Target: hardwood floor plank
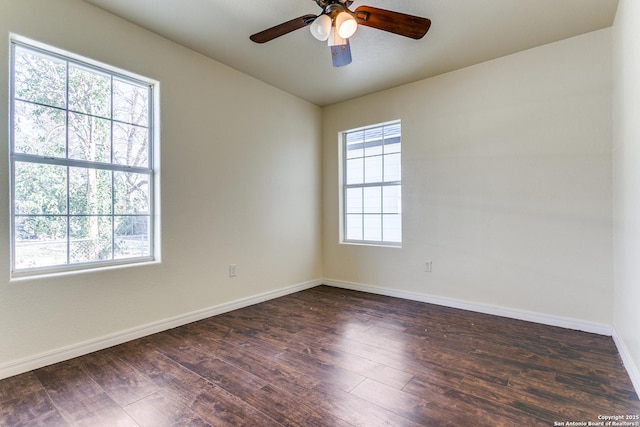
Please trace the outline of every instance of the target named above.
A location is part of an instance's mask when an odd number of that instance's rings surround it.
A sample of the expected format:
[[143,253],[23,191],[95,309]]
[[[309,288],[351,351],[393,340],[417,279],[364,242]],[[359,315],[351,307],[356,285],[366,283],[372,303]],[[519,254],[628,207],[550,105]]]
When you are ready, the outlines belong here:
[[402,390],[417,396],[423,396],[443,394],[449,390],[458,388],[465,377],[462,374],[444,369],[438,366],[431,366],[433,367],[423,369],[420,373],[415,375],[405,386]]
[[43,389],[27,392],[17,392],[15,399],[5,400],[0,404],[0,426],[9,426],[13,427],[22,426],[26,427],[37,426],[44,426],[65,427],[70,425],[62,416],[58,411],[49,397]]
[[233,341],[219,341],[215,339],[206,339],[175,334],[191,345],[194,352],[210,354],[237,368],[247,372],[281,389],[296,391],[300,392],[306,389],[311,388],[318,384],[319,380],[312,376],[302,374],[286,365],[267,357],[262,357],[261,353],[254,348],[248,348],[244,346],[239,346]]
[[366,378],[364,376],[332,364],[327,364],[308,354],[299,353],[294,351],[287,351],[277,358],[279,362],[303,374],[317,378],[323,383],[334,386],[345,391],[350,391]]
[[[439,419],[426,412],[427,404],[429,401],[412,394],[401,391],[385,385],[373,380],[366,379],[357,386],[351,393],[374,404],[418,423],[424,423],[437,421]],[[431,400],[434,395],[424,396]]]
[[123,407],[131,403],[153,394],[160,390],[159,387],[155,386],[150,380],[137,370],[124,362],[109,351],[100,351],[83,357],[79,360],[80,364],[84,370],[116,403]]
[[42,384],[37,379],[33,372],[29,372],[11,377],[4,380],[0,381],[0,404],[6,401],[13,400],[20,396],[25,396],[29,394],[38,392],[43,390]]
[[[321,384],[305,392],[303,396],[307,402],[313,403],[316,410],[324,414],[328,414],[355,426],[370,427],[395,426],[402,427],[415,427],[423,425],[412,421],[357,396],[339,389],[333,386],[325,384]],[[330,427],[330,424],[325,424],[326,427]]]
[[556,413],[570,415],[578,412],[585,415],[590,415],[590,419],[596,419],[597,415],[611,411],[622,411],[629,414],[640,414],[640,401],[624,400],[623,404],[618,395],[606,393],[605,389],[597,393],[584,389],[579,381],[571,384],[558,382],[531,381],[526,379],[512,378],[509,384],[509,391],[512,396],[517,396],[543,409],[555,409]]
[[[217,343],[221,342],[228,343],[260,356],[267,359],[274,360],[288,348],[285,346],[262,340],[251,335],[232,328],[225,324],[225,320],[215,317],[179,328],[180,335],[192,337],[195,340],[203,342],[207,340],[213,343]],[[221,335],[221,331],[225,330],[229,331]]]
[[200,392],[195,400],[188,406],[195,412],[215,426],[227,426],[232,427],[243,426],[252,427],[256,426],[273,427],[279,427],[282,425],[263,412],[246,401],[230,394],[224,390],[214,386],[210,386],[207,390]]
[[[482,425],[503,426],[507,427],[524,425],[531,426],[545,426],[554,425],[556,414],[547,414],[547,417],[540,417],[538,413],[534,413],[526,410],[527,406],[518,401],[514,406],[510,406],[499,401],[483,399],[456,389],[451,389],[435,401],[428,405],[436,405],[441,408],[452,408],[452,410],[460,419],[459,424],[466,425]],[[523,409],[518,407],[523,406]]]
[[161,347],[155,347],[155,343],[166,340],[165,332],[118,346],[113,348],[114,353],[152,380],[165,393],[161,396],[153,399],[171,399],[175,407],[184,407],[198,415],[202,420],[216,426],[265,425],[265,426],[278,425],[274,421],[246,403],[238,397],[213,384],[189,369],[163,354]]
[[198,394],[202,389],[206,389],[209,384],[205,379],[166,356],[156,349],[149,343],[155,338],[148,338],[130,342],[120,346],[114,347],[112,350],[118,357],[136,369],[152,381],[156,387],[173,392],[184,400],[190,402],[197,398]]
[[63,402],[54,399],[54,403],[64,418],[73,426],[82,426],[91,427],[103,425],[112,425],[122,427],[138,427],[138,425],[129,415],[126,411],[111,400],[105,392],[85,399]]
[[263,387],[266,382],[247,371],[238,368],[221,360],[215,355],[215,351],[203,352],[198,347],[190,344],[184,340],[173,337],[169,332],[157,337],[154,343],[161,353],[180,365],[203,378],[210,383],[219,387],[238,397],[242,398]]
[[327,346],[314,349],[308,349],[311,356],[325,363],[334,365],[355,373],[367,378],[370,378],[382,383],[401,390],[414,376],[414,374],[403,371],[339,349]]
[[[473,402],[477,407],[484,408],[490,413],[498,413],[505,417],[511,418],[515,421],[526,419],[531,420],[532,425],[544,424],[543,420],[554,419],[562,414],[563,407],[556,406],[556,402],[545,401],[543,405],[536,405],[529,401],[528,396],[520,394],[509,388],[508,384],[504,384],[476,377],[468,376],[463,381],[456,389],[449,390],[444,394],[454,401],[463,400],[469,403]],[[569,419],[582,419],[578,417]]]
[[284,426],[289,426],[322,427],[326,426],[339,427],[349,427],[353,425],[329,413],[318,411],[315,406],[301,398],[299,394],[295,393],[290,393],[289,390],[277,388],[268,385],[247,397],[246,401],[254,407],[258,409]]
[[176,398],[169,392],[161,390],[136,402],[129,404],[125,408],[132,418],[142,427],[157,427],[190,426],[211,427],[211,424],[205,421],[185,405],[181,400]]
[[72,402],[99,395],[104,392],[87,374],[82,368],[80,360],[76,358],[71,360],[48,366],[34,371],[34,373],[44,388],[54,401],[67,401]]
[[320,427],[377,426],[445,426],[478,425],[505,426],[550,426],[557,422],[575,421],[596,422],[599,414],[640,414],[640,403],[611,337],[607,337],[417,302],[322,286],[317,287],[200,321],[0,381],[0,426],[95,426],[99,425],[164,426],[316,426]]
[[440,425],[448,423],[455,425],[513,425],[516,421],[494,411],[488,411],[486,405],[470,405],[462,398],[453,400],[446,395],[430,393],[421,396],[394,389],[378,382],[367,379],[360,384],[352,393],[366,400],[422,425]]
[[107,394],[82,368],[80,359],[76,358],[71,360],[36,370],[35,374],[43,386],[54,405],[63,417],[71,424],[75,426],[92,426],[111,423],[123,427],[137,427],[137,425],[122,408],[110,398]]

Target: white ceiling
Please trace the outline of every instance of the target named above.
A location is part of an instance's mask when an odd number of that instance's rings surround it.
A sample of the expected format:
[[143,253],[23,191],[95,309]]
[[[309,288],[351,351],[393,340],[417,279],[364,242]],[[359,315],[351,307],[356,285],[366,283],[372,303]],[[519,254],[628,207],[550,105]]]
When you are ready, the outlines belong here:
[[423,39],[415,40],[362,26],[350,40],[353,62],[345,67],[333,68],[328,45],[315,39],[305,27],[264,44],[250,42],[249,35],[305,14],[318,14],[322,11],[313,0],[84,0],[178,43],[299,97],[322,106],[429,77],[537,46],[611,26],[619,0],[356,0],[350,10],[365,5],[426,17],[432,20],[432,27]]

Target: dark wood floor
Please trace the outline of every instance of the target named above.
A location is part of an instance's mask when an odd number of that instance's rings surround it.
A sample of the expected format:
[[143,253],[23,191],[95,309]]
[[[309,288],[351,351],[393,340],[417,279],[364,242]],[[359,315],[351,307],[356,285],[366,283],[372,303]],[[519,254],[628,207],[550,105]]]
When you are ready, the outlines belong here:
[[0,381],[0,425],[5,426],[276,426],[552,426],[569,421],[597,423],[599,415],[640,415],[640,404],[611,338],[409,301],[322,286],[205,320]]

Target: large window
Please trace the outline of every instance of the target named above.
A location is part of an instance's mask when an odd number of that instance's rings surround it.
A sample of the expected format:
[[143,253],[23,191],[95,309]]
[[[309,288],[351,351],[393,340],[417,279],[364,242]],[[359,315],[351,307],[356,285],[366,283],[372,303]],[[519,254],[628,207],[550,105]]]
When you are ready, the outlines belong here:
[[342,132],[343,162],[342,170],[343,218],[343,241],[354,243],[383,244],[399,246],[402,240],[401,127],[400,121]]
[[130,76],[125,72],[97,65],[88,60],[14,41],[12,47],[10,137],[10,153],[12,212],[12,273],[20,275],[153,260],[156,254],[154,250],[154,166],[153,140],[154,83]]

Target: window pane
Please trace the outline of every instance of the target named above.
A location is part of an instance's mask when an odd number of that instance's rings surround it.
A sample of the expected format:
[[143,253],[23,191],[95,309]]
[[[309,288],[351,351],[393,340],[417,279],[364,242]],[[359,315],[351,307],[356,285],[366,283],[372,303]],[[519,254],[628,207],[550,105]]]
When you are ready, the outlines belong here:
[[346,158],[349,159],[364,156],[364,131],[359,131],[357,132],[350,132],[345,135],[346,153]]
[[401,181],[401,156],[399,153],[397,154],[384,155],[384,181],[386,182]]
[[149,213],[149,175],[145,174],[121,172],[114,172],[115,214],[144,214]]
[[75,66],[70,66],[69,71],[69,109],[75,111],[97,116],[111,118],[111,79],[109,76]]
[[148,138],[149,138],[148,129],[140,126],[115,123],[113,133],[113,157],[114,155],[113,163],[122,165],[148,167],[149,163]]
[[112,259],[112,219],[110,216],[106,217],[92,216],[74,216],[70,218],[70,262],[75,263],[79,263],[101,261]]
[[69,168],[69,208],[71,214],[111,214],[112,201],[111,172],[106,170],[78,168]]
[[364,195],[364,213],[382,213],[382,198],[381,187],[366,187],[363,189]]
[[66,241],[67,231],[66,216],[16,216],[14,234],[15,242],[15,268],[19,269],[60,265],[65,264],[67,260],[66,252],[67,248]]
[[365,137],[367,140],[371,140],[376,139],[380,140],[382,137],[383,126],[376,126],[365,129]]
[[109,163],[111,154],[110,141],[111,126],[109,120],[83,114],[75,113],[69,113],[69,158],[97,162]]
[[[371,150],[376,150],[381,151],[383,132],[382,134],[383,128],[381,127],[374,127],[365,130],[365,139],[367,148]],[[365,155],[372,155],[373,152],[366,151]]]
[[401,151],[401,145],[398,140],[398,142],[393,143],[395,142],[389,143],[385,142],[384,150],[385,154],[400,153]]
[[364,215],[364,241],[382,241],[382,228],[381,215]]
[[24,49],[16,46],[15,50],[14,85],[16,98],[56,107],[62,108],[66,108],[66,63],[60,60]]
[[395,136],[399,137],[401,134],[401,124],[398,122],[395,123],[384,125],[384,135],[385,139],[390,138]]
[[402,242],[402,220],[401,215],[397,214],[398,215],[383,215],[383,237],[384,241],[391,242]]
[[363,183],[364,163],[364,159],[359,158],[346,161],[346,179],[345,181],[347,185],[352,184],[359,184]]
[[346,196],[346,204],[345,209],[347,213],[363,213],[363,192],[362,188],[351,188],[347,189]]
[[365,158],[365,164],[364,168],[365,174],[365,183],[372,183],[381,182],[383,177],[382,156],[377,156],[375,157],[369,157]]
[[113,85],[113,119],[131,124],[135,124],[147,127],[148,123],[149,88],[131,84],[118,80],[114,80]]
[[374,141],[367,141],[365,144],[365,156],[377,156],[382,155],[383,151],[382,141],[380,140],[376,140]]
[[401,185],[395,185],[393,186],[387,186],[383,187],[383,213],[390,213],[397,214],[401,213]]
[[390,140],[385,140],[384,151],[385,154],[398,153],[400,153],[401,149],[400,139],[398,136],[397,138],[389,139]]
[[16,101],[15,104],[14,127],[14,150],[18,153],[31,154],[52,157],[65,157],[65,113],[60,109],[42,106],[24,102]]
[[115,219],[115,230],[114,257],[117,259],[150,256],[149,223],[149,217],[145,216],[117,216]]
[[363,148],[362,144],[358,144],[347,148],[346,156],[348,160],[349,159],[363,157]]
[[384,135],[385,153],[400,152],[401,130],[400,124],[395,124],[391,125],[384,126]]
[[362,240],[363,236],[363,216],[361,215],[350,214],[346,216],[345,233],[345,238],[348,240]]
[[16,162],[15,167],[15,177],[14,181],[15,195],[15,204],[14,211],[16,215],[25,214],[52,214],[54,215],[66,213],[66,198],[67,194],[66,185],[66,167],[53,165]]

